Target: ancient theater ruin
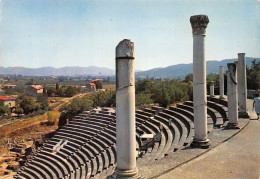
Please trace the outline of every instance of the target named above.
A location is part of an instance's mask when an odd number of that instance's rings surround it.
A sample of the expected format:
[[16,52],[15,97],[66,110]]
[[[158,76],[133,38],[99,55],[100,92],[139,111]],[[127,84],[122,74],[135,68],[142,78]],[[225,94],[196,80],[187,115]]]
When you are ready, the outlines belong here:
[[[224,89],[223,66],[218,67],[220,76],[220,96],[214,94],[214,84],[210,86],[211,92],[207,97],[206,82],[206,70],[205,43],[206,29],[210,19],[205,15],[197,15],[190,18],[193,35],[193,100],[165,108],[157,106],[140,110],[135,110],[135,64],[134,43],[126,39],[122,40],[116,48],[116,109],[110,108],[102,108],[91,111],[86,111],[76,116],[67,124],[58,130],[55,135],[38,150],[33,155],[13,178],[52,178],[56,179],[115,178],[154,178],[182,164],[214,147],[232,135],[242,127],[246,125],[247,119],[239,120],[239,114],[246,116],[246,90],[244,53],[238,53],[238,71],[235,63],[228,64],[228,81],[227,96],[224,95]],[[223,129],[228,129],[232,134],[227,135]],[[238,97],[237,94],[237,84],[238,86]],[[238,110],[238,100],[240,105]]]

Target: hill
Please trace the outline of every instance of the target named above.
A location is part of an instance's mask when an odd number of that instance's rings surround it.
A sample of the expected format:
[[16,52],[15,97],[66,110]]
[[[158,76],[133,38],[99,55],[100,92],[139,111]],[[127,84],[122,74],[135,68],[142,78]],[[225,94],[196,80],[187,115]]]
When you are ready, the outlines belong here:
[[[163,68],[155,68],[150,70],[139,72],[136,73],[136,77],[139,78],[146,78],[147,76],[150,78],[177,78],[184,79],[184,78],[187,74],[192,73],[192,63],[188,64],[179,64],[170,66]],[[207,74],[212,73],[218,73],[219,71],[219,66],[224,66],[224,71],[228,70],[227,69],[227,63],[231,63],[237,60],[238,59],[225,59],[221,61],[208,61],[206,62],[207,70]],[[260,58],[258,58],[246,57],[246,63],[249,68],[250,66],[251,68],[252,60],[257,59],[255,60],[260,61]]]
[[4,68],[6,67],[0,67],[0,74],[20,75],[27,76],[79,76],[83,75],[85,76],[89,75],[94,76],[103,76],[114,75],[115,73],[115,71],[113,69],[97,67],[93,66],[85,67],[80,67],[76,66],[74,67],[65,67],[59,68],[49,67],[35,68],[15,67],[10,67]]
[[[85,67],[77,67],[79,66],[58,68],[50,67],[33,68],[17,67],[0,67],[0,74],[18,75],[29,76],[115,76],[115,70],[107,68],[97,67],[93,66]],[[146,78],[147,76],[150,78],[178,78],[183,79],[187,74],[192,73],[192,63],[188,64],[179,64],[170,66],[163,68],[156,68],[145,71],[136,70],[136,78]],[[207,73],[218,73],[219,66],[224,66],[224,70],[227,70],[227,64],[235,61],[238,59],[227,59],[220,61],[207,61]],[[260,61],[260,58],[246,57],[247,66],[251,66],[252,60],[257,59],[255,60]]]

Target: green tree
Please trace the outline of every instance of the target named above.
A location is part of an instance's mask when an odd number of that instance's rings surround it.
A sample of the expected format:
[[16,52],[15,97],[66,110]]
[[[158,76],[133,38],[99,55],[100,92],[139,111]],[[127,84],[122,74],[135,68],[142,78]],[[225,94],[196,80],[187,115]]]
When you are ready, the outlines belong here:
[[76,87],[68,86],[66,90],[66,92],[65,92],[67,97],[71,97],[79,93],[80,91],[80,89]]
[[65,97],[66,96],[66,92],[67,88],[66,86],[62,86],[58,88],[60,89],[57,91],[56,92],[57,97],[58,96]]
[[142,80],[138,80],[136,83],[136,94],[141,93],[143,92],[148,94],[151,93],[152,89],[154,88],[154,84],[155,82],[149,79],[144,79]]
[[56,83],[56,91],[60,90],[59,89],[59,83]]
[[139,108],[143,108],[147,106],[148,105],[153,103],[153,100],[151,98],[151,94],[139,93],[141,94],[136,94],[136,106]]
[[28,85],[34,85],[35,84],[35,80],[36,79],[32,78],[25,84]]
[[24,111],[21,107],[17,107],[19,108],[16,108],[14,112],[17,114],[19,115],[17,116],[19,116],[24,113]]
[[91,95],[91,99],[93,102],[93,107],[97,107],[98,106],[102,107],[107,106],[115,106],[115,91],[102,91],[94,93]]
[[22,96],[18,99],[21,100],[19,104],[22,109],[24,110],[25,114],[29,114],[29,113],[34,111],[34,109],[35,111],[37,107],[36,103],[36,99],[33,97],[26,96]]
[[251,89],[256,90],[260,88],[260,61],[258,61],[258,62],[254,59],[252,62],[251,68],[248,68],[247,66],[247,85],[248,89]]
[[53,97],[56,91],[55,92],[55,88],[51,87],[52,88],[48,88],[47,93],[47,94],[49,97]]
[[38,96],[37,98],[37,102],[40,106],[38,107],[41,109],[46,109],[44,108],[48,107],[48,97],[46,96]]
[[45,85],[43,88],[43,95],[46,96],[47,96],[47,90]]
[[185,82],[188,82],[193,81],[193,75],[194,74],[190,73],[186,75],[185,78]]
[[76,98],[71,101],[72,102],[64,106],[59,110],[63,112],[62,113],[59,120],[59,126],[60,126],[64,125],[66,120],[70,120],[76,115],[84,111],[88,111],[92,109],[93,109],[93,101],[89,98],[86,96],[85,96],[81,98]]
[[7,105],[4,105],[0,106],[0,114],[3,115],[7,114],[9,117],[11,115],[11,111],[9,107]]
[[102,89],[103,88],[102,85],[101,81],[94,81],[95,86],[96,84],[96,89]]
[[169,89],[167,87],[166,89],[167,82],[165,81],[160,82],[162,83],[157,84],[153,92],[152,98],[153,98],[155,103],[157,103],[161,106],[163,107],[167,107],[170,103]]
[[0,106],[3,106],[4,104],[4,103],[1,99],[0,101]]

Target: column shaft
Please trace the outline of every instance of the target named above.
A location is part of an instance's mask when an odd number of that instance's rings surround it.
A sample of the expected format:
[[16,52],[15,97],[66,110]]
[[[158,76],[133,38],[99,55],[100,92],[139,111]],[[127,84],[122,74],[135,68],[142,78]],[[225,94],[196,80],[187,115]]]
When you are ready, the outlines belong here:
[[134,44],[128,40],[125,39],[119,43],[116,49],[116,119],[117,157],[117,165],[115,173],[116,177],[117,178],[132,177],[137,175],[136,160],[136,151],[135,116],[135,71],[134,66],[135,62],[134,57]]
[[235,129],[239,128],[238,123],[238,104],[237,87],[237,82],[236,67],[235,63],[228,63],[228,70],[227,77],[228,77],[227,81],[227,85],[228,105],[228,118],[229,122],[227,127],[233,129]]
[[214,81],[211,81],[210,84],[210,97],[214,97]]
[[191,145],[193,147],[208,148],[209,146],[207,136],[207,99],[206,76],[206,71],[205,48],[205,37],[207,24],[209,23],[208,17],[205,15],[198,15],[194,16],[191,16],[190,21],[192,26],[193,34],[193,97],[194,119],[194,130],[195,134],[194,139]]
[[238,71],[237,75],[238,81],[238,92],[239,110],[239,117],[248,117],[247,111],[246,109],[247,91],[247,87],[246,70],[246,66],[245,53],[238,53]]
[[219,98],[222,99],[224,98],[224,77],[223,70],[223,66],[219,66],[219,94],[220,92],[219,96],[220,94]]
[[193,103],[194,111],[194,121],[195,139],[200,141],[200,140],[204,141],[203,140],[207,139],[207,108],[206,110],[207,101],[206,96],[207,92],[206,87],[206,68],[205,53],[204,49],[205,45],[205,37],[201,35],[194,35],[193,38],[193,91],[193,97],[194,105]]

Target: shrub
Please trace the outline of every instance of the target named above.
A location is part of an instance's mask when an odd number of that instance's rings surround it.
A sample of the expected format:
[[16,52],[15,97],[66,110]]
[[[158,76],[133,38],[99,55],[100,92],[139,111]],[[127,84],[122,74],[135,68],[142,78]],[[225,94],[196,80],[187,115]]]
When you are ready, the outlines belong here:
[[11,112],[10,108],[6,105],[2,105],[4,106],[0,106],[0,113],[1,115],[4,114],[2,115],[8,114],[6,115],[10,116]]
[[148,105],[153,103],[153,100],[151,98],[151,94],[139,93],[141,94],[136,94],[136,107],[140,108],[144,108],[144,107],[148,106]]
[[47,115],[47,124],[50,125],[54,125],[58,119],[59,117],[59,113],[55,111],[51,111],[53,112],[48,112]]
[[16,108],[14,112],[17,114],[18,114],[18,116],[24,113],[24,111],[21,107],[17,107],[19,108]]

